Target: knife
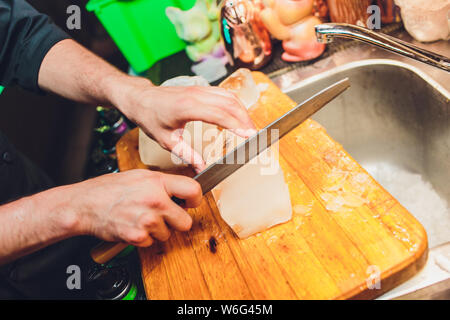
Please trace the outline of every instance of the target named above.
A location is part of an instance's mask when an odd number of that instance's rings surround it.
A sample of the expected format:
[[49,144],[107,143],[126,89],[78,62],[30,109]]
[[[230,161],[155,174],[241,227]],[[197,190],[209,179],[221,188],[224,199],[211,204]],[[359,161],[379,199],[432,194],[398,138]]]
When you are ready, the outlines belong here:
[[[348,78],[344,78],[319,92],[305,101],[299,104],[288,112],[264,128],[205,169],[193,178],[202,186],[203,195],[207,193],[225,179],[287,134],[351,86]],[[105,264],[129,245],[125,243],[102,242],[91,250],[91,256],[94,261],[100,264]],[[172,198],[173,201],[180,205],[184,204],[184,199]],[[239,156],[240,161],[235,161]],[[242,160],[242,154],[244,157],[243,162]]]

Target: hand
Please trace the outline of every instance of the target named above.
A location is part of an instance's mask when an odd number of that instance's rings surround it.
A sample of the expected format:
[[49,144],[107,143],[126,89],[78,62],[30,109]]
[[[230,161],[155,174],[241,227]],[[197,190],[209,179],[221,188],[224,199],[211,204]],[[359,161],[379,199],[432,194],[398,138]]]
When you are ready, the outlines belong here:
[[179,231],[186,231],[190,229],[192,224],[192,219],[186,211],[171,200],[172,196],[186,200],[186,207],[190,208],[199,206],[203,195],[200,186],[194,179],[182,176],[164,174],[147,170],[132,170],[125,172],[105,175],[100,177],[82,182],[73,186],[71,190],[73,194],[72,200],[74,205],[79,213],[78,224],[82,234],[89,234],[107,241],[124,242],[137,246],[146,247],[151,245],[155,239],[166,242],[170,235],[169,227]]
[[150,82],[140,80],[139,85],[137,80],[128,95],[116,106],[124,112],[128,118],[141,127],[146,134],[154,139],[164,148],[173,152],[187,163],[193,165],[194,169],[198,172],[204,169],[205,165],[201,155],[196,152],[182,138],[183,128],[187,122],[198,120],[229,129],[240,136],[247,137],[255,134],[255,127],[246,109],[235,95],[221,88],[215,87],[153,87]]
[[224,89],[213,87],[155,87],[149,80],[139,77],[132,77],[121,72],[93,54],[72,40],[68,39],[60,42],[51,48],[43,60],[38,77],[38,84],[41,89],[53,92],[70,99],[95,105],[113,106],[119,109],[131,120],[140,126],[146,134],[155,139],[160,145],[168,150],[172,151],[176,145],[180,147],[174,153],[188,163],[193,165],[197,172],[204,168],[203,158],[181,139],[182,130],[188,121],[198,120],[217,125],[226,129],[232,129],[236,134],[246,137],[256,132],[243,130],[255,128],[244,107],[236,96]]

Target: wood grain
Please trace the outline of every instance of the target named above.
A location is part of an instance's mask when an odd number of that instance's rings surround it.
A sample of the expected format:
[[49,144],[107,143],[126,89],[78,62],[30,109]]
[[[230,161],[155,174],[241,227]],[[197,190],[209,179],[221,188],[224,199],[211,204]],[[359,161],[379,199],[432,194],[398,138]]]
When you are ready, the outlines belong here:
[[[323,195],[329,186],[329,177],[333,170],[341,170],[355,174],[368,175],[364,169],[336,142],[327,135],[325,129],[313,120],[307,120],[280,141],[280,163],[289,187],[292,205],[308,206],[308,214],[295,214],[291,221],[244,240],[239,240],[221,218],[211,194],[205,196],[200,207],[189,211],[194,220],[193,229],[186,233],[175,233],[167,243],[159,243],[149,248],[139,249],[144,285],[148,299],[366,299],[378,296],[411,277],[425,264],[427,256],[427,237],[424,229],[416,219],[370,176],[364,183],[364,197],[369,201],[355,208],[346,207],[336,212],[327,210]],[[253,72],[256,83],[268,83],[269,87],[261,96],[257,104],[250,111],[250,115],[259,129],[294,107],[297,103],[286,97],[263,73]],[[120,171],[147,167],[140,161],[138,151],[138,130],[132,130],[116,144]],[[380,289],[368,289],[370,270],[380,270]],[[192,176],[192,170],[181,173]]]

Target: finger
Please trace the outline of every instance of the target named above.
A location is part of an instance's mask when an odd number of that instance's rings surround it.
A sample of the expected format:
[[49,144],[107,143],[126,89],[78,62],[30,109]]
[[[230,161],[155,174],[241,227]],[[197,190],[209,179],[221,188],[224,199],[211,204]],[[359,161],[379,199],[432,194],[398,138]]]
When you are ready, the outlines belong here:
[[256,129],[256,128],[248,113],[247,109],[239,107],[232,106],[232,105],[223,104],[221,105],[217,105],[216,107],[224,110],[234,117],[235,118],[239,120],[241,124],[241,128],[245,130],[248,129]]
[[168,199],[168,203],[166,209],[163,214],[164,220],[169,226],[175,230],[182,231],[182,232],[190,230],[192,223],[192,217],[182,208],[176,204],[170,199]]
[[187,121],[191,121],[198,120],[219,126],[226,129],[244,129],[244,125],[237,119],[226,110],[215,106],[206,104],[208,102],[202,101],[197,104],[197,105],[185,110],[184,111],[184,115]]
[[210,86],[208,87],[201,87],[201,88],[203,91],[212,93],[221,95],[225,97],[229,97],[233,96],[233,94],[232,92],[220,87],[214,86]]
[[138,243],[134,244],[134,246],[141,247],[150,247],[154,242],[153,238],[149,235],[146,239],[145,241]]
[[162,216],[160,216],[153,214],[148,213],[141,216],[140,221],[140,225],[155,239],[162,241],[167,241],[170,236],[170,232]]
[[211,93],[215,94],[219,94],[229,99],[230,103],[228,104],[224,104],[220,107],[230,108],[230,111],[234,113],[240,120],[248,126],[248,128],[256,129],[255,125],[250,117],[247,109],[239,97],[234,93],[219,87],[211,87]]
[[161,178],[164,184],[165,189],[170,198],[174,196],[180,199],[184,199],[186,202],[186,207],[191,208],[198,207],[201,202],[203,197],[201,187],[199,183],[193,179],[185,176],[177,175],[163,174]]
[[141,230],[131,230],[126,242],[132,245],[140,247],[148,247],[152,245],[154,241],[147,231]]
[[244,104],[236,94],[228,90],[218,87],[207,87],[203,89],[205,89],[205,93],[212,95],[216,97],[219,95],[226,99],[230,101],[230,106],[245,110],[247,110]]
[[230,99],[234,101],[235,105],[246,110],[246,108],[241,100],[234,92],[218,87],[204,87],[205,92],[215,95],[220,95],[226,98]]
[[200,172],[206,168],[205,162],[201,155],[197,152],[184,140],[181,138],[174,144],[169,146],[172,153],[173,153],[187,163],[193,166],[193,167],[197,173]]
[[230,129],[230,131],[244,138],[248,138],[253,136],[258,133],[258,131],[254,129]]
[[212,124],[214,124],[226,129],[227,129],[244,138],[247,138],[257,133],[257,131],[253,128],[249,128],[241,123],[234,117],[221,108],[217,107],[209,106],[201,107],[197,105],[197,107],[186,110],[186,117],[190,120],[198,120]]
[[240,101],[233,93],[229,93],[225,96],[216,92],[211,92],[211,91],[196,97],[201,101],[201,105],[206,106],[212,107],[226,112],[234,118],[240,123],[240,128],[245,129],[255,129],[253,122],[250,117],[247,110]]

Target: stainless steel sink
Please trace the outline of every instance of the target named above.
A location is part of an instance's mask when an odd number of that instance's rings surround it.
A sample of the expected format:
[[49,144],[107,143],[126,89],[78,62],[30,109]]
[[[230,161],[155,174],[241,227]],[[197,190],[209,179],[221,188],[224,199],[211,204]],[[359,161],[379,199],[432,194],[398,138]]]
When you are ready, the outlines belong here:
[[[418,69],[407,64],[391,60],[364,60],[343,65],[307,79],[285,90],[290,97],[299,102],[305,100],[313,93],[345,77],[350,78],[351,88],[312,117],[325,127],[328,133],[337,141],[364,167],[372,174],[376,168],[394,173],[394,178],[405,179],[404,192],[409,192],[411,179],[403,177],[410,173],[423,180],[424,184],[430,183],[442,203],[450,204],[450,93]],[[450,241],[450,216],[448,212],[424,212],[419,205],[409,209],[409,203],[401,203],[426,227],[430,248]],[[393,195],[401,202],[402,190],[401,181],[378,181],[389,191],[394,187]],[[397,171],[403,171],[403,176],[397,176]],[[438,201],[434,197],[429,201]],[[397,184],[390,187],[390,183]]]
[[[371,174],[376,167],[390,168],[388,174],[394,174],[394,179],[379,182],[399,200],[424,226],[427,232],[430,248],[450,242],[450,214],[447,207],[450,202],[450,92],[425,73],[410,64],[390,59],[374,59],[351,62],[317,73],[294,84],[286,86],[292,76],[281,77],[277,80],[283,91],[296,101],[303,101],[312,94],[345,77],[351,80],[351,88],[316,114],[313,118],[325,127],[329,135],[341,144]],[[421,190],[413,191],[410,177],[421,180],[436,196],[420,200],[444,204],[445,208],[434,209],[434,203],[409,207],[410,201],[420,197]],[[450,76],[443,73],[441,80],[449,84]],[[412,282],[417,288],[417,279]],[[402,172],[403,176],[397,176],[397,172]],[[409,198],[402,197],[409,193]],[[391,293],[390,299],[396,295]],[[429,267],[423,270],[433,270]]]

